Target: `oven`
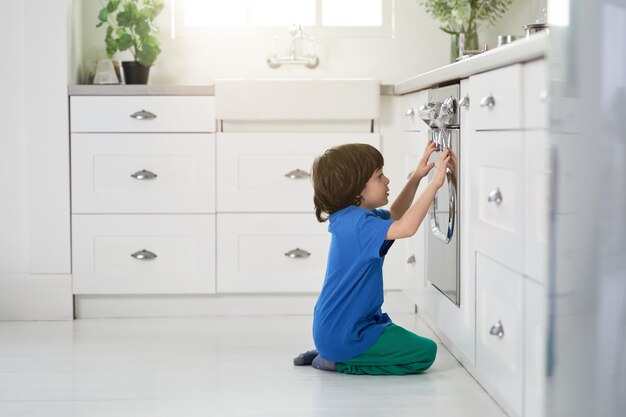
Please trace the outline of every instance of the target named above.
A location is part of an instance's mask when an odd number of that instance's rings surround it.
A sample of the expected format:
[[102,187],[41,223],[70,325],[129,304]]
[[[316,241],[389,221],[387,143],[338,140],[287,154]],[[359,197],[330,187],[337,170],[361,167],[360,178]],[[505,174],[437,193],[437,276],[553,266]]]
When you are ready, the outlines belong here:
[[[420,118],[429,125],[428,137],[434,141],[437,146],[436,150],[431,156],[430,161],[437,162],[443,149],[450,149],[451,154],[450,163],[447,169],[447,179],[438,191],[430,208],[427,218],[429,230],[426,235],[426,277],[432,284],[436,288],[456,305],[460,307],[460,234],[461,226],[459,222],[460,202],[459,188],[460,126],[460,119],[458,109],[460,86],[458,84],[430,90],[428,97],[428,103],[421,107],[419,112]],[[434,168],[429,174],[429,181],[434,173]]]

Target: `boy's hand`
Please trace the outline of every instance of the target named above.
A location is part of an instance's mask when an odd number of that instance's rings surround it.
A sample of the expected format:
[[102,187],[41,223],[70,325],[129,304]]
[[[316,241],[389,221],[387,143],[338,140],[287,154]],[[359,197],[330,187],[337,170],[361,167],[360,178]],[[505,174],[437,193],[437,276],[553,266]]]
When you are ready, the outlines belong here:
[[429,140],[424,151],[423,155],[414,171],[414,176],[417,176],[418,179],[421,179],[425,177],[435,165],[433,162],[428,162],[431,155],[436,149],[435,143],[431,140]]
[[437,189],[441,187],[446,179],[447,168],[450,160],[450,149],[445,149],[441,154],[439,159],[433,176],[431,181],[437,188]]

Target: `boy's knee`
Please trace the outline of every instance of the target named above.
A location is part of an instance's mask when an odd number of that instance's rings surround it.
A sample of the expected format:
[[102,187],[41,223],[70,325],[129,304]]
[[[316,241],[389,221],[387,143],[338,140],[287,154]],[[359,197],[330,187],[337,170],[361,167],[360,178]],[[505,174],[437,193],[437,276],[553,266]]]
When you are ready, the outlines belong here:
[[438,347],[437,346],[436,342],[430,339],[425,338],[424,343],[425,341],[424,351],[425,361],[428,362],[433,363],[436,357]]

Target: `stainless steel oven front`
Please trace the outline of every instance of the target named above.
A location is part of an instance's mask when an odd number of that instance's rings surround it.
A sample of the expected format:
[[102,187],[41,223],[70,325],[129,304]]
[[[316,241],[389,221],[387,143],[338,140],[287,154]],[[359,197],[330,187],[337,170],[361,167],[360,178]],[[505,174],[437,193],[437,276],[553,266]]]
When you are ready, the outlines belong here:
[[[450,149],[451,153],[450,163],[447,169],[447,178],[443,186],[439,189],[431,206],[427,218],[429,230],[426,240],[426,270],[427,278],[432,284],[437,289],[454,303],[460,306],[460,238],[461,226],[459,222],[460,202],[459,188],[460,124],[458,109],[460,87],[458,84],[434,89],[429,92],[428,103],[420,108],[420,117],[429,125],[429,137],[437,144],[437,150],[432,154],[430,161],[437,162],[443,149]],[[434,168],[429,175],[429,181],[434,173]]]

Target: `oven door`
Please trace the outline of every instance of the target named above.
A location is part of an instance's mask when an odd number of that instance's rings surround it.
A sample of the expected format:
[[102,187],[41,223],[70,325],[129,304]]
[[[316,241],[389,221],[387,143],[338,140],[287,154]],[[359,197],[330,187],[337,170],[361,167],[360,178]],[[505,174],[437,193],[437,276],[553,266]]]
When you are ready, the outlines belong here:
[[[459,158],[459,129],[450,129],[445,132],[437,130],[430,130],[429,135],[438,145],[437,151],[432,154],[430,161],[437,163],[442,151],[446,148],[451,148],[451,161],[447,171],[447,179],[437,193],[427,216],[429,231],[427,235],[427,279],[440,291],[456,305],[460,305],[459,241],[459,206],[460,200],[458,190],[459,180],[458,176],[459,170],[458,162]],[[434,168],[429,174],[429,181],[434,173]]]

